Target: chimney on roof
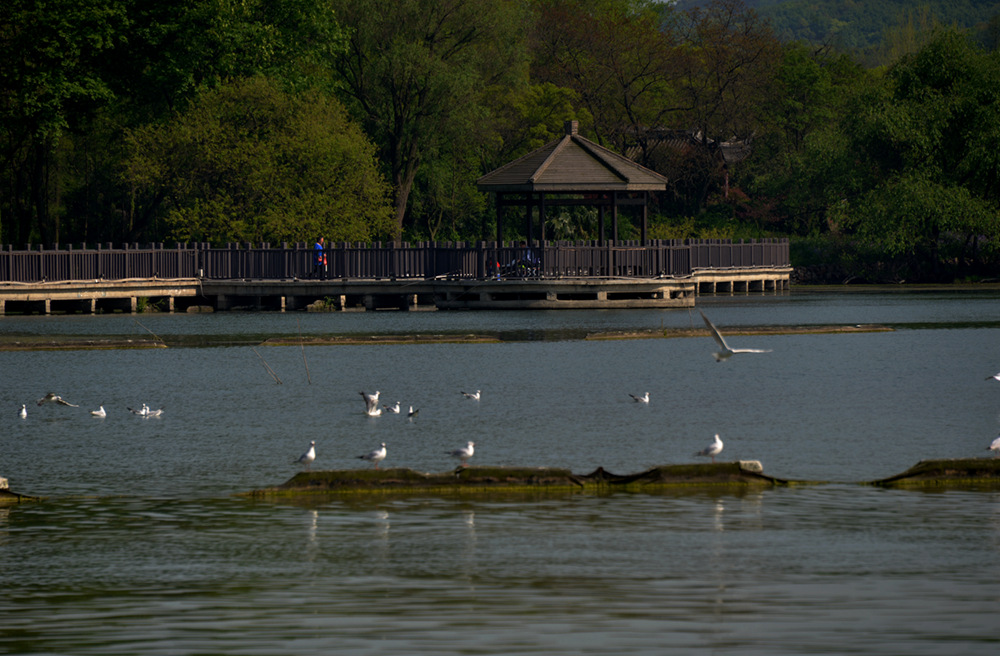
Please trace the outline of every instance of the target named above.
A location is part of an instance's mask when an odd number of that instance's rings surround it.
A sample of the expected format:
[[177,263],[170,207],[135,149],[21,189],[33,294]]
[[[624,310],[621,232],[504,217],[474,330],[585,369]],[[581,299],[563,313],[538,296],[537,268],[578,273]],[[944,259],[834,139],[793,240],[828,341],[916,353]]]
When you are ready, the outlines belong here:
[[578,121],[574,120],[564,122],[565,133],[568,135],[578,135]]

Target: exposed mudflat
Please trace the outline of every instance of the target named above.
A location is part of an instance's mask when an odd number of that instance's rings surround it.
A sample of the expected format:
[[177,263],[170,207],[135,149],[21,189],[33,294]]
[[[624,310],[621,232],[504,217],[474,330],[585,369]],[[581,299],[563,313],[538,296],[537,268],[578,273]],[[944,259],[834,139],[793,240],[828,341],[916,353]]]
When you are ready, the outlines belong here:
[[872,481],[872,485],[891,487],[940,487],[983,486],[1000,487],[1000,458],[986,458],[937,459],[920,461],[908,470],[888,478]]
[[301,472],[288,481],[276,487],[246,493],[253,497],[288,496],[305,493],[360,493],[412,491],[417,492],[470,492],[486,490],[506,490],[510,491],[547,490],[655,489],[677,486],[720,485],[783,485],[789,482],[764,475],[758,461],[660,466],[637,474],[617,475],[600,468],[586,475],[573,474],[569,469],[518,467],[465,467],[442,473],[422,473],[406,468],[319,471]]

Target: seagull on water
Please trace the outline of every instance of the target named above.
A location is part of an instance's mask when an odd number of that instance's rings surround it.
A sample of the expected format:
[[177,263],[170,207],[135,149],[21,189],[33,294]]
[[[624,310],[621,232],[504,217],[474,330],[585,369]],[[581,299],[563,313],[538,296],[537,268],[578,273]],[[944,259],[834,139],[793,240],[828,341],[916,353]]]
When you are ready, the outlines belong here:
[[636,402],[649,404],[649,392],[647,392],[642,396],[637,396],[630,393],[629,396]]
[[366,406],[366,414],[373,417],[380,416],[382,412],[378,402],[380,393],[378,390],[373,394],[369,394],[363,391],[359,392],[364,399]]
[[399,414],[401,410],[398,400],[394,406],[382,405],[388,412],[395,414]]
[[704,449],[696,453],[695,455],[702,456],[708,456],[712,458],[712,462],[715,463],[715,456],[719,454],[723,449],[723,443],[720,438],[719,434],[715,434],[713,443]]
[[701,310],[699,310],[704,322],[709,329],[714,339],[719,346],[721,351],[712,353],[717,363],[726,360],[735,354],[742,353],[762,353],[771,352],[770,349],[763,350],[761,349],[730,349],[722,336],[716,327]]
[[155,410],[151,409],[146,403],[143,403],[140,409],[134,409],[130,407],[127,408],[129,411],[144,418],[157,417],[161,416],[163,412],[163,408],[161,407]]
[[26,405],[24,404],[23,403],[19,412],[19,416],[23,419],[27,417]]
[[480,400],[480,396],[481,392],[477,389],[475,393],[470,393],[462,391],[461,393],[468,399],[472,399],[477,401]]
[[298,458],[297,460],[293,461],[293,464],[301,463],[304,467],[306,471],[310,470],[310,465],[316,459],[315,441],[311,441],[309,449]]
[[997,455],[1000,456],[1000,437],[996,437],[993,441],[989,447],[987,447],[987,450],[992,451]]
[[466,446],[452,451],[447,454],[460,460],[462,467],[467,467],[467,462],[474,454],[474,442],[469,441]]
[[994,379],[1000,381],[1000,372],[996,373],[996,374],[989,376],[984,380],[987,380]]
[[407,415],[411,419],[416,416],[419,411],[419,409],[415,410],[414,409],[412,405],[409,408]]
[[37,401],[37,405],[40,406],[47,402],[53,402],[62,405],[73,407],[78,407],[80,405],[72,404],[64,400],[59,396],[51,392],[41,399]]
[[97,417],[102,418],[106,418],[106,412],[102,404],[98,410],[94,410],[90,412],[91,415]]
[[385,459],[387,453],[386,444],[382,441],[380,448],[375,449],[364,455],[357,457],[360,459],[371,461],[375,464],[375,469],[378,470],[380,462]]

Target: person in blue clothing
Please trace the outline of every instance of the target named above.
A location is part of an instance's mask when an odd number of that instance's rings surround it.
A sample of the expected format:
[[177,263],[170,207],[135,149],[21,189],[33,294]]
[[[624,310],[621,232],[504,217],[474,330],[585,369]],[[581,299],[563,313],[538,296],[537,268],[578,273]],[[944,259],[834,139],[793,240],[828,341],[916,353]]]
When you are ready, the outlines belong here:
[[327,262],[324,241],[324,237],[319,237],[319,238],[314,247],[313,270],[310,277],[314,277],[325,278],[325,274]]

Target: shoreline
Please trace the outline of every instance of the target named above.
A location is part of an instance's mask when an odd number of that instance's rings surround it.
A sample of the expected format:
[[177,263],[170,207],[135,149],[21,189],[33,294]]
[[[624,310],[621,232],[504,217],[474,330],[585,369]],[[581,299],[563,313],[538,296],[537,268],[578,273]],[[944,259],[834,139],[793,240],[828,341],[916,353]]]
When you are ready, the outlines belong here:
[[[86,350],[131,349],[233,346],[326,346],[349,345],[452,344],[480,344],[514,342],[542,341],[538,331],[512,331],[501,333],[465,333],[457,334],[435,333],[387,334],[361,335],[356,334],[247,336],[237,337],[222,335],[183,335],[152,338],[140,338],[110,335],[0,335],[0,351]],[[726,335],[770,335],[845,334],[895,331],[894,327],[878,324],[866,325],[823,325],[726,327]],[[562,341],[596,340],[664,339],[711,336],[705,328],[668,329],[641,329],[595,332],[555,330]]]

